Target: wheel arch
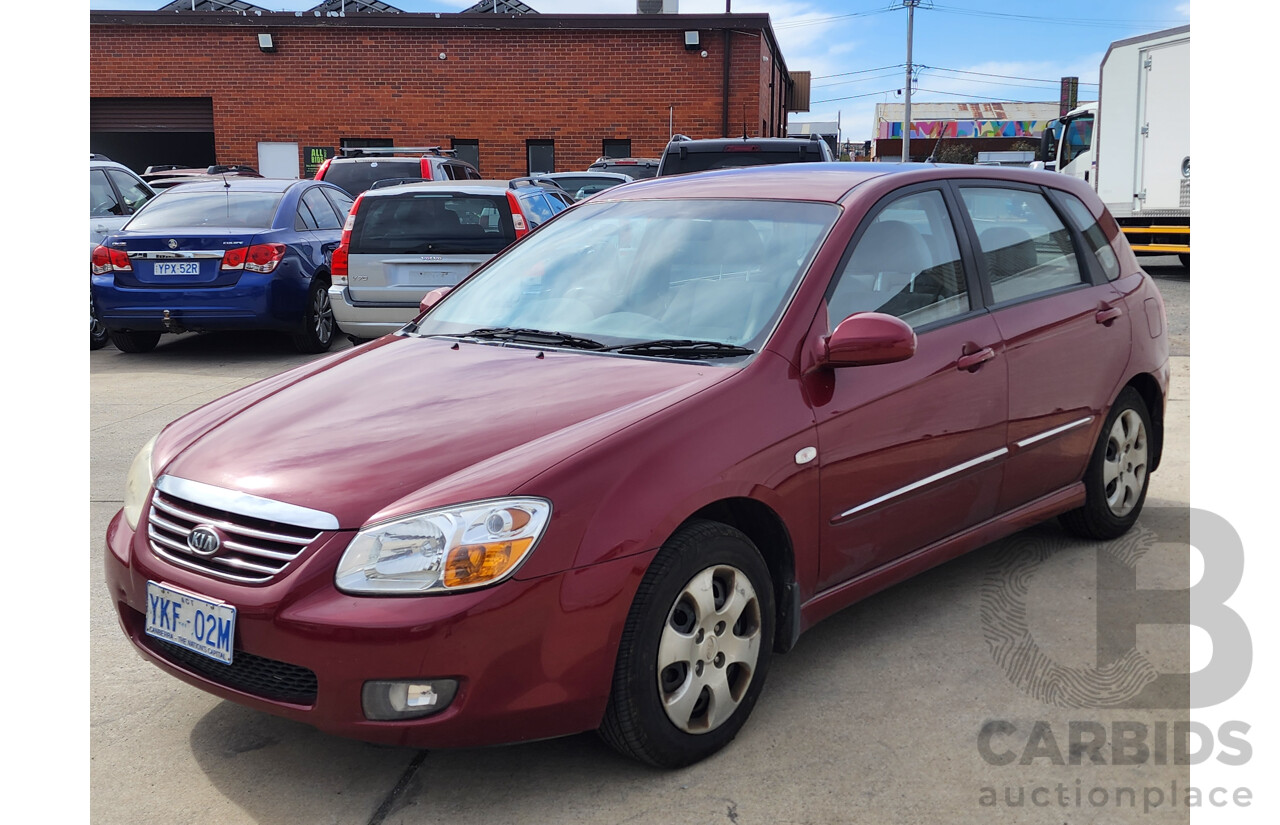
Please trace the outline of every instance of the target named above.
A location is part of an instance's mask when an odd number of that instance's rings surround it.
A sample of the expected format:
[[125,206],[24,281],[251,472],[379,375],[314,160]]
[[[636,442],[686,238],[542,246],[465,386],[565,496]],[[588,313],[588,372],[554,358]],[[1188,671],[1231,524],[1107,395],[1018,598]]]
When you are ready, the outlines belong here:
[[1149,472],[1153,472],[1159,467],[1163,451],[1164,431],[1164,418],[1165,398],[1157,379],[1148,373],[1141,373],[1130,379],[1125,386],[1134,388],[1142,398],[1146,406],[1152,426],[1152,458]]
[[794,544],[785,523],[775,510],[759,500],[745,497],[733,497],[718,500],[705,505],[688,517],[680,526],[696,519],[716,521],[733,527],[747,536],[759,551],[770,573],[775,605],[775,629],[773,650],[783,654],[793,647],[800,631],[800,608],[799,590],[796,583]]

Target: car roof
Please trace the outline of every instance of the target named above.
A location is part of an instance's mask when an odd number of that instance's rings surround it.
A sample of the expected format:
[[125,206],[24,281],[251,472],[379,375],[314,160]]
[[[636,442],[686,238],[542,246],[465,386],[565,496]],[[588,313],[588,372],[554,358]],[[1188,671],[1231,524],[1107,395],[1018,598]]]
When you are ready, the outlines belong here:
[[856,162],[810,162],[742,167],[639,180],[625,186],[607,189],[591,197],[593,202],[628,200],[693,198],[758,198],[839,203],[854,189],[869,181],[888,176],[901,177],[901,185],[932,180],[955,179],[1008,181],[1075,190],[1074,178],[1055,173],[1014,167],[980,167],[958,164]]
[[[460,192],[491,192],[495,190],[508,191],[515,191],[510,184],[510,179],[471,179],[469,180],[437,180],[403,184],[384,188],[367,190],[363,195],[369,197],[381,197],[415,191],[429,191],[435,189],[443,189]],[[534,183],[530,185],[524,188],[535,187]]]
[[284,192],[292,187],[301,184],[334,186],[323,182],[304,179],[258,178],[248,177],[240,177],[228,175],[225,179],[220,175],[211,180],[184,181],[181,185],[181,190],[185,192],[216,191],[226,188],[235,191],[268,192]]
[[746,144],[764,146],[794,147],[798,142],[820,142],[820,138],[816,135],[801,137],[731,137],[696,139],[682,139],[672,140],[667,147],[667,151],[671,151],[677,147],[684,147],[696,151],[709,151],[720,150],[727,146]]

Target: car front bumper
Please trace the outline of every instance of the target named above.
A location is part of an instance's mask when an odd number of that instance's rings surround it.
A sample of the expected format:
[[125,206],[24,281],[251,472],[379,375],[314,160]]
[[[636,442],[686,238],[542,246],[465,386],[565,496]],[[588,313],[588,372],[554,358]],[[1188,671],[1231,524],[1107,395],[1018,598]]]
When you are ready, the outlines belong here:
[[[630,604],[652,552],[529,580],[512,579],[486,589],[443,595],[404,597],[357,597],[338,592],[333,584],[334,568],[353,532],[343,531],[325,534],[277,580],[262,586],[236,585],[180,568],[151,552],[142,525],[136,535],[118,512],[108,527],[105,557],[106,580],[123,632],[143,656],[176,677],[227,700],[309,724],[328,733],[382,743],[422,747],[466,747],[540,739],[592,730],[600,724],[610,689],[617,647]],[[195,654],[179,655],[144,632],[148,579],[236,606],[235,661],[231,666]],[[399,721],[371,721],[365,718],[360,694],[366,680],[455,679],[459,687],[451,705],[429,717]],[[311,677],[311,691],[289,687]]]

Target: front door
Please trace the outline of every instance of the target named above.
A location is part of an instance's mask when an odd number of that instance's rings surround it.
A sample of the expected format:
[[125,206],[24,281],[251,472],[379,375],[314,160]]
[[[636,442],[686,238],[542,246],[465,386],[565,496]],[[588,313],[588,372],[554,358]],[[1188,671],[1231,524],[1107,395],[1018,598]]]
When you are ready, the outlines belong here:
[[898,316],[915,327],[919,341],[914,356],[897,364],[834,369],[828,394],[814,398],[820,461],[822,523],[820,589],[833,587],[989,518],[995,510],[1006,447],[1007,373],[999,329],[974,295],[961,263],[954,226],[954,205],[940,188],[923,187],[892,195],[867,216],[827,293],[827,332],[855,312],[876,311]]

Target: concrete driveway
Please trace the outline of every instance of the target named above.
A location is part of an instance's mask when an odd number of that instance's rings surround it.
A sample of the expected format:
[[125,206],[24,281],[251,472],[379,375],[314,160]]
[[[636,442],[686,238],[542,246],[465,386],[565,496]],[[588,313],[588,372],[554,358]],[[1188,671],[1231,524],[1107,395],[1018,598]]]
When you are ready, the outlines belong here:
[[[1120,561],[1135,567],[1138,589],[1187,587],[1189,276],[1166,258],[1147,262],[1167,298],[1174,356],[1164,464],[1153,478],[1139,530],[1104,547],[1068,538],[1051,522],[979,550],[860,603],[810,630],[792,653],[776,659],[755,715],[734,743],[715,757],[683,770],[662,772],[621,759],[591,734],[496,749],[420,751],[342,740],[214,698],[170,677],[139,658],[119,631],[101,574],[102,535],[120,500],[127,465],[141,444],[171,419],[236,388],[308,360],[272,336],[182,336],[140,356],[109,348],[91,353],[91,456],[90,635],[93,694],[90,712],[91,820],[98,825],[289,823],[651,823],[765,825],[784,823],[920,822],[1186,822],[1188,809],[1168,800],[1189,781],[1186,765],[1159,764],[1157,743],[1187,717],[1185,697],[1175,685],[1154,701],[1165,707],[1066,707],[1047,691],[1043,670],[1027,675],[1002,641],[1009,628],[1027,630],[1040,657],[1066,672],[1090,674],[1111,629],[1097,626],[1096,600],[1114,597],[1097,571]],[[1134,652],[1162,674],[1188,670],[1187,629],[1143,626],[1138,627]],[[1141,727],[1149,756],[1137,762],[1132,740]]]

